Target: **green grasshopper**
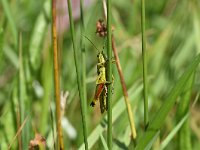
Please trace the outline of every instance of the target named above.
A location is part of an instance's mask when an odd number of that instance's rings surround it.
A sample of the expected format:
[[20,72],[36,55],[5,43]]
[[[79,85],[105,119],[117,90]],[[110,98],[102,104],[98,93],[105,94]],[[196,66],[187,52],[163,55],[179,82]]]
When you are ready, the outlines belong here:
[[106,79],[106,60],[104,55],[103,52],[99,52],[97,56],[98,57],[97,72],[97,76],[98,74],[96,81],[96,89],[93,101],[91,102],[90,106],[94,107],[97,101],[99,100],[100,104],[101,113],[104,113],[105,110],[107,110],[107,105],[106,101],[107,93],[107,85],[108,81]]
[[[90,39],[85,36],[91,43],[99,52],[97,56],[98,60],[97,67],[97,72],[96,87],[95,94],[93,99],[91,103],[90,102],[90,106],[95,107],[97,101],[101,102],[100,103],[100,104],[101,113],[105,113],[103,112],[107,111],[107,104],[106,100],[107,96],[107,85],[111,83],[107,81],[106,76],[107,71],[106,69],[107,61],[105,55],[104,56],[103,51],[100,52],[92,42]],[[114,81],[114,76],[113,79],[112,84]]]

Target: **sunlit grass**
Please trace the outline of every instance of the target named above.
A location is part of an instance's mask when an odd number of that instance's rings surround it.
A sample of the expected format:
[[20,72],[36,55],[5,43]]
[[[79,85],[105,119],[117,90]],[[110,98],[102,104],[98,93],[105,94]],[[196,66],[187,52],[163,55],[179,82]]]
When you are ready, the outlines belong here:
[[[186,147],[190,149],[199,149],[198,133],[196,129],[199,118],[199,104],[198,97],[200,89],[199,78],[200,74],[198,69],[200,46],[199,42],[200,28],[199,1],[175,1],[171,0],[165,1],[155,0],[150,2],[146,1],[145,9],[146,53],[146,59],[148,91],[148,116],[149,124],[145,132],[143,101],[143,71],[141,29],[141,1],[113,1],[110,13],[110,24],[114,29],[115,41],[130,101],[135,118],[137,133],[136,145],[131,143],[131,131],[124,101],[122,89],[116,67],[112,64],[112,73],[115,77],[112,98],[112,104],[109,109],[112,110],[112,120],[107,117],[106,113],[102,115],[98,107],[92,108],[88,105],[94,97],[97,59],[97,52],[89,42],[85,42],[80,35],[83,34],[91,39],[97,48],[106,52],[109,45],[105,46],[104,41],[96,36],[95,32],[97,19],[104,18],[102,3],[98,1],[91,3],[84,1],[82,22],[79,12],[80,7],[71,0],[72,6],[71,22],[74,22],[74,34],[70,33],[69,21],[63,19],[62,15],[68,16],[66,2],[57,4],[58,9],[65,5],[65,10],[57,10],[57,15],[60,21],[57,25],[59,29],[58,33],[61,50],[58,55],[60,71],[60,91],[68,91],[69,95],[66,99],[64,114],[65,121],[62,125],[64,145],[65,149],[76,148],[85,149],[84,143],[88,143],[88,149],[102,149],[107,148],[120,149],[125,148],[130,149],[134,146],[139,149],[150,146],[154,149],[164,148],[171,149]],[[38,4],[34,0],[24,1],[10,1],[2,0],[0,12],[0,56],[1,60],[0,69],[0,149],[7,149],[10,144],[12,149],[28,149],[29,143],[33,139],[36,132],[42,135],[46,140],[47,149],[54,149],[54,142],[58,145],[55,128],[55,109],[53,79],[53,53],[51,35],[51,1],[47,0]],[[75,69],[74,54],[74,47],[76,54],[76,63],[79,69]],[[107,135],[108,120],[112,131]],[[21,130],[20,127],[26,119],[26,122]],[[108,139],[113,142],[106,143]],[[74,46],[71,40],[73,36]],[[84,102],[78,99],[85,99]],[[77,79],[79,83],[78,89]]]

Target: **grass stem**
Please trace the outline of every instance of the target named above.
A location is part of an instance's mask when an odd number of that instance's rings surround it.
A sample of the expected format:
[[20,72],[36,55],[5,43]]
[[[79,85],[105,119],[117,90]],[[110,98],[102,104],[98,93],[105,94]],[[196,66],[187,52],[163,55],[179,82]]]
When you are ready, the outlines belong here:
[[82,60],[81,58],[82,64],[81,62],[82,66],[82,79],[83,95],[83,102],[82,100],[83,104],[84,110],[87,110],[87,95],[86,88],[87,90],[86,81],[86,60],[85,45],[85,41],[83,36],[82,35],[85,35],[85,29],[84,20],[83,5],[83,0],[80,0],[80,8],[81,22],[81,36],[80,34],[81,40],[80,46],[81,48],[81,54]]
[[61,121],[60,98],[60,82],[59,77],[60,79],[59,70],[58,54],[57,43],[57,39],[56,22],[56,0],[52,0],[52,28],[53,44],[53,50],[54,66],[54,85],[55,89],[56,103],[56,117],[57,115],[56,121],[57,127],[59,148],[60,150],[64,150],[63,135],[62,130]]
[[123,91],[125,103],[126,103],[127,110],[130,124],[132,135],[133,140],[135,140],[137,135],[136,132],[134,121],[133,114],[131,107],[131,106],[127,90],[124,78],[121,67],[119,59],[116,48],[115,44],[114,35],[112,35],[112,47],[116,63],[117,68],[119,75]]
[[[107,78],[108,82],[112,82],[112,43],[111,36],[112,32],[111,27],[111,0],[107,0],[107,33],[108,31],[107,38],[107,54],[108,58],[107,71]],[[112,148],[112,95],[111,91],[112,89],[112,85],[110,85],[112,84],[108,85],[108,94],[107,98],[108,110],[108,125],[107,140],[108,148],[111,150]]]
[[[112,47],[116,63],[116,64],[120,78],[121,83],[123,90],[124,97],[126,105],[129,118],[130,125],[131,129],[132,135],[133,140],[136,139],[136,135],[137,136],[134,122],[134,118],[132,116],[134,115],[132,115],[133,113],[131,108],[130,101],[128,96],[128,92],[127,91],[126,86],[123,75],[119,59],[117,51],[115,45],[114,35],[112,33],[111,37],[112,35],[111,39],[112,37]],[[107,14],[106,9],[107,9],[105,0],[101,1],[103,2],[104,15],[107,21]]]
[[142,50],[143,66],[143,84],[144,90],[143,88],[144,102],[144,119],[145,129],[148,125],[149,120],[148,113],[148,94],[147,87],[148,89],[147,80],[147,66],[146,61],[147,63],[146,52],[146,42],[145,25],[145,0],[141,0],[141,21],[142,37]]
[[81,104],[82,123],[83,127],[83,133],[85,145],[85,149],[87,150],[88,148],[87,136],[87,132],[86,115],[86,106],[84,104],[84,91],[81,80],[81,76],[79,64],[81,63],[78,63],[78,56],[75,43],[75,38],[74,25],[72,15],[71,3],[70,0],[67,0],[68,4],[68,11],[70,23],[70,27],[72,43],[74,52],[74,57],[76,69],[77,79],[79,93]]
[[22,123],[20,127],[19,127],[17,132],[13,138],[8,146],[8,150],[10,150],[12,145],[16,139],[19,135],[20,133],[21,135],[22,130],[24,127],[27,121],[28,117],[29,118],[28,115]]

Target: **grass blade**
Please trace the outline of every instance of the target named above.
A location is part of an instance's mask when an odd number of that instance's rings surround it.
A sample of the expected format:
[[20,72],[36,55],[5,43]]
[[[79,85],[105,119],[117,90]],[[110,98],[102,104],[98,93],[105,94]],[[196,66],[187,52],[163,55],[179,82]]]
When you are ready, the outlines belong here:
[[[182,118],[188,113],[189,113],[190,108],[190,104],[191,96],[195,78],[195,71],[190,78],[187,85],[185,86],[186,90],[181,98],[180,104],[179,104],[177,112],[177,118],[178,122]],[[189,119],[187,118],[183,125],[178,133],[178,143],[179,149],[184,149],[191,150],[192,148],[190,132],[190,126]]]
[[41,64],[41,59],[40,61],[41,55],[41,48],[40,48],[42,43],[44,39],[44,34],[46,33],[47,29],[47,19],[45,17],[45,13],[44,13],[45,11],[47,15],[50,16],[50,9],[48,8],[52,7],[50,5],[50,1],[45,1],[44,6],[44,11],[41,12],[38,16],[32,33],[30,42],[29,47],[30,63],[34,70],[37,70]]
[[185,72],[178,81],[172,89],[168,97],[162,105],[156,114],[151,122],[150,122],[146,132],[139,140],[137,147],[136,145],[136,150],[138,150],[145,149],[148,144],[153,137],[156,133],[162,126],[164,122],[167,115],[173,106],[175,102],[177,97],[183,90],[183,88],[193,72],[197,67],[200,61],[200,55],[198,55],[194,60],[191,65]]
[[17,48],[17,29],[16,24],[14,20],[14,18],[11,13],[11,8],[10,8],[7,0],[1,0],[3,8],[7,18],[10,25],[11,31],[13,35],[14,39],[15,48]]
[[11,149],[11,147],[13,143],[21,132],[27,121],[28,117],[28,115],[22,123],[16,134],[13,138],[8,147],[8,149]]
[[2,58],[3,46],[3,34],[4,36],[3,28],[0,27],[0,58]]
[[160,134],[160,130],[158,130],[149,142],[145,149],[146,150],[150,150],[152,146],[156,140],[159,136]]
[[67,0],[68,4],[68,11],[70,23],[70,27],[72,43],[74,52],[75,67],[76,67],[77,80],[79,93],[81,104],[82,124],[83,122],[83,133],[84,137],[85,147],[86,150],[88,149],[87,136],[87,132],[86,115],[86,106],[84,104],[84,96],[83,92],[84,90],[82,86],[80,69],[78,61],[78,56],[75,42],[75,38],[74,25],[72,15],[71,3],[70,0]]
[[80,0],[80,9],[81,23],[81,41],[80,45],[81,49],[82,63],[81,62],[82,66],[82,78],[83,94],[84,98],[83,100],[83,104],[85,108],[86,111],[87,109],[87,95],[86,88],[87,90],[86,83],[86,58],[85,45],[85,41],[83,36],[82,35],[85,35],[85,29],[84,20],[83,5],[83,0]]
[[109,150],[105,140],[102,134],[100,134],[100,138],[102,142],[104,149],[105,150]]
[[[83,110],[84,112],[82,113],[86,114],[87,108],[87,94],[86,89],[87,91],[86,80],[86,59],[85,44],[84,36],[81,36],[83,35],[85,35],[85,29],[84,20],[83,5],[83,0],[80,0],[80,8],[81,24],[81,35],[80,34],[81,40],[80,46],[81,48],[81,56],[82,60],[81,58],[82,63],[81,61],[82,67],[81,65],[82,70],[82,74],[81,78],[82,76],[81,80],[82,78],[83,96],[83,100],[81,100],[82,106],[83,106]],[[87,133],[86,134],[86,139],[87,137]],[[87,132],[87,128],[86,131]]]
[[143,91],[144,101],[144,123],[146,129],[147,126],[149,121],[148,112],[148,95],[147,88],[148,90],[147,81],[147,65],[146,61],[147,63],[146,54],[146,42],[145,25],[145,0],[141,0],[141,24],[142,28],[141,26],[142,32],[142,50],[143,66],[143,81],[144,87]]
[[161,148],[161,150],[165,148],[170,142],[180,129],[188,118],[189,115],[187,113],[182,119],[171,132],[165,139],[162,143],[161,146],[160,150]]
[[122,87],[124,96],[125,104],[126,102],[127,111],[129,119],[132,135],[132,139],[135,140],[137,135],[135,127],[134,119],[133,116],[134,116],[132,110],[130,103],[130,101],[127,90],[124,78],[122,71],[121,66],[118,55],[116,48],[115,49],[114,35],[112,35],[112,47],[114,55],[116,62],[116,64],[118,72],[120,79],[120,80]]

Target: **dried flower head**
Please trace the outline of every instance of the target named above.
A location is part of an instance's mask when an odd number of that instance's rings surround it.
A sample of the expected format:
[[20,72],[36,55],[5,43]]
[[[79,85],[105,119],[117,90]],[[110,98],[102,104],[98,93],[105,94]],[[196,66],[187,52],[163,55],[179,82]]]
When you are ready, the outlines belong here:
[[43,147],[45,150],[46,144],[46,139],[38,133],[37,134],[36,132],[35,137],[34,139],[30,141],[29,146],[29,150],[33,150],[39,147]]
[[105,24],[103,19],[99,19],[96,24],[96,34],[101,37],[105,37],[107,34],[107,28]]

